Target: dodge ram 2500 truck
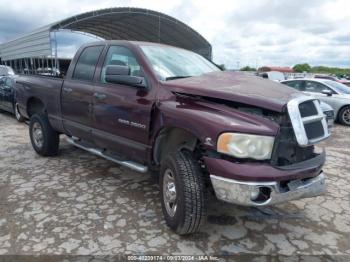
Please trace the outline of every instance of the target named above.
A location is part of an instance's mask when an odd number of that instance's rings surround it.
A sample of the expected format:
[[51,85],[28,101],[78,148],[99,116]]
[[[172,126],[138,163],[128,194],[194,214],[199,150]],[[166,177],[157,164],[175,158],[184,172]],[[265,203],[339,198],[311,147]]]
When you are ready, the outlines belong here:
[[180,235],[196,232],[205,219],[208,192],[213,192],[218,199],[235,204],[249,206],[261,206],[320,195],[325,191],[325,176],[322,170],[326,154],[314,149],[314,145],[329,136],[326,120],[321,110],[319,101],[289,88],[281,88],[279,83],[236,72],[222,71],[213,64],[199,55],[183,49],[154,43],[119,41],[101,41],[82,46],[72,61],[65,79],[40,76],[20,76],[17,80],[17,99],[21,115],[30,118],[29,132],[32,145],[36,152],[43,156],[57,155],[60,134],[66,134],[69,143],[92,153],[139,172],[156,171],[159,175],[160,196],[166,224]]

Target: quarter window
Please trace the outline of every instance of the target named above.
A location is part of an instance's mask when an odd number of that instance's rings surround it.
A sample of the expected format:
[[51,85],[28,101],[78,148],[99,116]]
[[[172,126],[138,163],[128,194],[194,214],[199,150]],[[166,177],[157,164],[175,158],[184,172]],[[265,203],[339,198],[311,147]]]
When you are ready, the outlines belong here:
[[101,53],[103,49],[103,46],[92,46],[84,49],[79,58],[76,65],[73,76],[74,79],[82,80],[87,81],[92,81],[97,63]]

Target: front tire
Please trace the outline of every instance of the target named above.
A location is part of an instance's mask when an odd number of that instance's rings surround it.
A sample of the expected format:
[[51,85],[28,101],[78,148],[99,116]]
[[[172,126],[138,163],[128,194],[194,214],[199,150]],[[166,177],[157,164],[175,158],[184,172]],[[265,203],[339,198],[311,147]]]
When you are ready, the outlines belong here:
[[18,122],[24,122],[25,120],[25,119],[20,113],[18,107],[18,103],[15,103],[14,108],[15,117]]
[[206,193],[203,181],[203,175],[199,166],[189,151],[178,151],[171,154],[164,159],[161,164],[160,177],[160,191],[163,213],[167,225],[179,235],[185,235],[197,232],[200,227],[206,220],[206,212],[205,199]]
[[32,116],[30,120],[29,129],[30,137],[32,145],[34,149],[39,155],[44,156],[52,156],[57,155],[59,146],[59,134],[52,128],[46,115],[42,113],[40,113]]
[[346,106],[342,108],[339,113],[339,122],[344,125],[350,126],[350,106]]

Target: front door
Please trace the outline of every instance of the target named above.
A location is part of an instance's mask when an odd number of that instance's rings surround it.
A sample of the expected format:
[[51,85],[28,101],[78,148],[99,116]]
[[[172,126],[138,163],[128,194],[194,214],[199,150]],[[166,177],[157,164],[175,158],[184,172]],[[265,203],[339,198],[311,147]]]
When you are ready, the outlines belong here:
[[65,129],[70,135],[78,137],[88,141],[92,141],[91,131],[92,121],[92,106],[93,84],[93,80],[96,67],[104,46],[89,46],[82,51],[78,59],[73,73],[70,79],[64,81],[61,98],[62,117]]
[[305,81],[305,92],[312,95],[322,101],[330,105],[331,107],[336,108],[337,104],[336,105],[335,97],[331,96],[329,96],[326,94],[321,93],[325,90],[331,91],[334,95],[336,93],[331,89],[325,85],[321,83],[313,81]]
[[150,87],[143,88],[119,84],[106,83],[105,78],[105,70],[107,65],[122,65],[129,66],[131,75],[138,76],[144,76],[142,68],[131,50],[122,46],[110,46],[101,70],[99,79],[95,84],[93,102],[93,117],[95,142],[98,146],[109,150],[133,160],[144,162],[147,152],[149,148],[148,143],[151,112],[154,100],[154,94]]

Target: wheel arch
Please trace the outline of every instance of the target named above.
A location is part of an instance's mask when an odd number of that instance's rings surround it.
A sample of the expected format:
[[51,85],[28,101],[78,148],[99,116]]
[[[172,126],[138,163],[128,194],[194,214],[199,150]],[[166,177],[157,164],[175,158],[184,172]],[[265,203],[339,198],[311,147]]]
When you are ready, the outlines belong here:
[[337,112],[337,120],[339,120],[340,114],[341,111],[346,107],[350,107],[350,104],[345,104],[341,106],[340,106]]
[[46,113],[46,107],[43,101],[40,99],[36,97],[31,97],[27,100],[27,104],[26,108],[27,108],[26,112],[29,118],[33,115],[37,113],[42,112]]
[[154,141],[153,146],[153,161],[158,165],[160,163],[164,156],[171,152],[176,148],[177,149],[181,148],[186,149],[193,152],[200,141],[200,139],[192,132],[181,127],[171,126],[173,127],[163,127],[158,133]]

